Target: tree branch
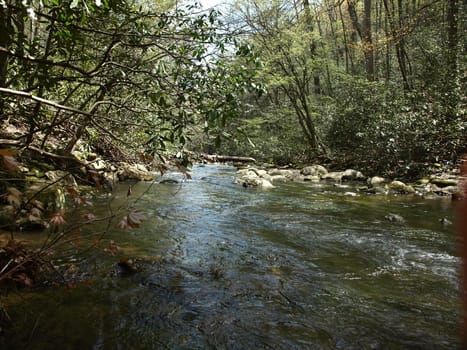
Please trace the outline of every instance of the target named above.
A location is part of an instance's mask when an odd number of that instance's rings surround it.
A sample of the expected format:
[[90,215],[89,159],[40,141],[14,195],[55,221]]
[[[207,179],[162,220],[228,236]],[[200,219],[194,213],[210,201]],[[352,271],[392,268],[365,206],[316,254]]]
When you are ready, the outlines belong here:
[[49,105],[55,108],[91,117],[96,116],[96,114],[84,111],[71,107],[59,104],[59,103],[40,97],[35,96],[27,92],[0,87],[0,93],[4,93],[8,94],[22,97],[30,99],[44,104]]

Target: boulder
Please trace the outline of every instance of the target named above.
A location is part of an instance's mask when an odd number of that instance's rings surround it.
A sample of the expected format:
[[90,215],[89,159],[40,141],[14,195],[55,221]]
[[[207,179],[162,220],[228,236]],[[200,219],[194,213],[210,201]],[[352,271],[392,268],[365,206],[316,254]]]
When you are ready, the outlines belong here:
[[396,181],[392,181],[388,186],[389,190],[399,193],[415,193],[415,191],[413,187],[404,183],[400,181],[394,180]]
[[382,177],[374,176],[368,180],[369,185],[373,186],[371,187],[376,187],[382,185],[386,180]]
[[344,171],[342,175],[342,180],[345,181],[362,181],[366,180],[366,177],[359,171],[352,169],[348,169]]
[[259,178],[259,170],[255,168],[247,167],[249,168],[245,168],[237,170],[237,174],[238,174],[241,176],[258,176]]
[[307,176],[309,175],[314,176],[318,176],[320,177],[328,173],[327,169],[324,166],[320,165],[314,165],[305,167],[301,170],[301,174]]
[[257,175],[264,178],[268,176],[269,176],[269,175],[266,170],[262,169],[260,169],[258,170],[257,168],[256,173]]
[[434,184],[439,187],[443,187],[458,186],[458,180],[455,178],[451,178],[447,176],[444,176],[440,177],[434,177],[430,179],[430,183]]
[[121,170],[117,171],[117,175],[120,181],[130,180],[147,181],[151,181],[155,178],[154,174],[148,171],[144,166],[140,164],[136,165],[126,164],[128,163],[121,163]]
[[263,189],[267,189],[274,188],[273,184],[268,180],[260,177],[256,175],[256,176],[249,175],[245,175],[235,180],[235,183],[240,184],[245,188],[250,187],[255,187]]
[[281,176],[287,180],[288,181],[297,181],[302,180],[301,176],[300,171],[293,169],[281,169],[273,168],[275,169],[271,169],[268,173],[272,178],[273,179],[277,176]]

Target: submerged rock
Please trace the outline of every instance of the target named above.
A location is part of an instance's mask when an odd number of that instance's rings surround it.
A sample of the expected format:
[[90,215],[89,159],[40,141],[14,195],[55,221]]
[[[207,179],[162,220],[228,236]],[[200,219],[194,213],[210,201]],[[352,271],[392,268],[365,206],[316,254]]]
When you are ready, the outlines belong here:
[[178,180],[170,178],[166,178],[168,179],[161,179],[163,180],[159,181],[159,184],[178,184],[179,182]]
[[384,218],[389,221],[399,223],[404,223],[405,221],[403,217],[397,214],[389,213],[391,214],[386,215]]
[[125,275],[136,273],[138,270],[136,266],[135,265],[133,260],[128,258],[121,258],[117,264],[120,274]]
[[445,218],[442,218],[438,221],[442,224],[441,225],[445,226],[449,226],[453,224],[452,223],[449,219]]

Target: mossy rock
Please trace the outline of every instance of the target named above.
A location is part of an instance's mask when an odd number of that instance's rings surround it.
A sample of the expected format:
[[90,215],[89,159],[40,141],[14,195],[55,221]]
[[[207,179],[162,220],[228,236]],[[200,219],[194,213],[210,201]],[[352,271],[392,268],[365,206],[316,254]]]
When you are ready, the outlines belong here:
[[446,187],[452,186],[456,186],[458,185],[458,181],[457,179],[449,178],[434,178],[430,179],[430,182],[436,185],[441,188]]

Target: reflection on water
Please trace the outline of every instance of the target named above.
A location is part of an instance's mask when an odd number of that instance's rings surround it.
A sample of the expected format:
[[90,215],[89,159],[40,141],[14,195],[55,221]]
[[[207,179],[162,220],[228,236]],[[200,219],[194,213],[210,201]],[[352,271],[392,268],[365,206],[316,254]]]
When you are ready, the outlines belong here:
[[[427,201],[409,197],[362,196],[356,197],[343,196],[345,189],[322,185],[286,183],[266,192],[248,189],[232,184],[235,169],[228,167],[195,167],[192,180],[181,184],[138,184],[133,187],[133,197],[142,196],[135,206],[144,210],[149,219],[145,226],[130,232],[115,230],[106,237],[116,241],[124,249],[115,257],[92,255],[87,262],[93,267],[91,280],[72,289],[59,288],[10,296],[7,301],[10,314],[15,321],[16,334],[5,343],[11,348],[49,349],[218,349],[452,349],[458,347],[457,326],[459,315],[456,248],[453,227],[443,227],[438,220],[445,217],[453,221],[451,203],[443,199]],[[127,276],[116,274],[115,262],[124,255],[146,258],[140,272]],[[404,217],[405,224],[389,223],[384,218],[390,212]],[[126,187],[114,194],[113,206],[118,206],[126,197]],[[104,199],[102,207],[96,207],[94,211],[105,213],[108,209]]]

